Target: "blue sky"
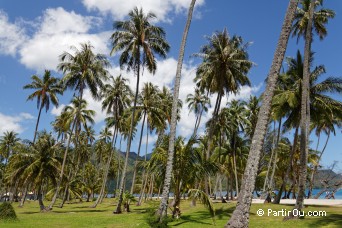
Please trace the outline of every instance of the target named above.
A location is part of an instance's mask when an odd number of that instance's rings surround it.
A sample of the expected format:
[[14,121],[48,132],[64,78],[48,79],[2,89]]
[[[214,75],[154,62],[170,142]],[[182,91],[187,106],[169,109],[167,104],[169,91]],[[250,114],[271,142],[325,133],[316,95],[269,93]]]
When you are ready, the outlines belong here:
[[[44,69],[53,70],[55,76],[61,77],[60,73],[55,71],[58,61],[58,56],[64,51],[70,51],[69,47],[84,42],[90,41],[98,53],[108,54],[110,50],[109,37],[112,32],[112,25],[114,20],[122,20],[135,5],[142,6],[145,11],[153,11],[158,17],[156,23],[166,29],[166,36],[172,48],[166,60],[158,60],[157,74],[153,76],[144,71],[142,82],[151,81],[161,87],[165,85],[171,87],[175,75],[178,50],[186,18],[187,8],[191,0],[143,0],[34,0],[14,0],[8,1],[0,0],[0,135],[7,130],[14,130],[20,133],[21,138],[32,139],[37,114],[36,103],[31,101],[25,102],[30,91],[23,91],[21,87],[30,82],[30,77],[34,74],[42,75]],[[187,43],[180,98],[184,100],[187,94],[193,92],[194,85],[192,81],[199,60],[190,55],[199,52],[201,46],[206,43],[205,36],[211,35],[215,31],[221,31],[226,27],[231,35],[238,34],[247,42],[254,42],[249,48],[250,59],[256,63],[249,75],[253,86],[242,88],[240,93],[235,98],[247,99],[250,94],[260,95],[264,88],[264,82],[270,66],[284,16],[288,1],[262,0],[258,1],[238,0],[224,0],[218,1],[198,0]],[[312,49],[316,52],[314,64],[324,64],[327,71],[324,77],[342,75],[341,53],[342,49],[342,31],[340,27],[342,23],[342,1],[325,1],[325,8],[335,9],[336,17],[328,23],[328,36],[322,42],[315,38]],[[331,137],[323,159],[323,165],[329,165],[334,161],[342,161],[341,143],[342,139],[340,130],[335,137]],[[60,100],[60,109],[52,108],[41,116],[40,130],[44,127],[49,128],[50,123],[63,106],[68,104],[71,98],[71,92],[67,92]],[[193,114],[188,115],[188,111],[185,107],[182,111],[182,118],[178,127],[178,133],[188,135],[192,132],[195,120]],[[85,96],[88,100],[91,108],[97,111],[95,128],[98,132],[103,126],[104,113],[100,113],[101,105],[91,99],[89,93],[85,92]],[[115,76],[121,73],[129,79],[133,89],[135,84],[135,79],[133,75],[120,70],[117,63],[117,55],[109,58],[113,66],[110,72]],[[302,50],[303,42],[296,43],[296,39],[291,39],[285,56],[294,56],[298,48]],[[155,137],[151,136],[150,140],[149,151],[151,150]],[[133,144],[133,150],[136,149],[137,139]],[[313,145],[317,139],[312,135]],[[321,136],[321,142],[325,141],[325,136]],[[206,115],[203,120],[207,120],[210,115]],[[235,97],[231,96],[223,102]],[[286,136],[292,137],[290,132]],[[336,99],[341,100],[339,95]]]

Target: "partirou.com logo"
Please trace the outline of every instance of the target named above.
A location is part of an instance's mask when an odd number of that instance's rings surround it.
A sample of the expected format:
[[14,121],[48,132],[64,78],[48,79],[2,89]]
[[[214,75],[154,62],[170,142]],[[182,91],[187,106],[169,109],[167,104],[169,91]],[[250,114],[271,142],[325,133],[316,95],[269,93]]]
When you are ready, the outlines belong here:
[[327,216],[327,215],[326,211],[301,211],[297,209],[290,210],[284,209],[279,210],[265,209],[258,209],[257,211],[257,215],[260,216],[266,216],[271,217],[269,216],[282,217],[289,216],[292,212],[292,215],[298,217],[296,216],[302,217],[306,216],[313,217],[322,217]]

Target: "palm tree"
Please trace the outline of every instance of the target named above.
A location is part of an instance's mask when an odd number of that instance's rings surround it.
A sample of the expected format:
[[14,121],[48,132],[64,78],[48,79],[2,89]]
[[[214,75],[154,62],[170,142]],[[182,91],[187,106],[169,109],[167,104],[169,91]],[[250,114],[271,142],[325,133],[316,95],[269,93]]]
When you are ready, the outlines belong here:
[[61,112],[61,114],[55,118],[55,119],[51,124],[53,128],[53,129],[57,134],[57,139],[58,141],[60,137],[63,143],[67,138],[67,134],[70,129],[71,123],[73,120],[72,118],[71,120],[67,112]]
[[129,12],[129,20],[125,21],[118,21],[114,23],[114,27],[116,30],[111,37],[113,47],[110,54],[120,51],[122,51],[119,61],[120,65],[122,68],[126,66],[128,71],[133,70],[137,77],[136,88],[132,112],[131,126],[128,140],[127,141],[127,146],[125,162],[120,185],[119,200],[115,213],[121,213],[122,196],[124,191],[123,189],[126,176],[127,163],[131,145],[133,127],[135,115],[135,109],[137,101],[139,89],[140,71],[141,66],[145,66],[153,75],[155,73],[157,66],[156,67],[155,53],[165,58],[170,46],[165,39],[165,31],[160,27],[152,25],[150,21],[157,17],[152,13],[144,14],[143,10],[136,8]]
[[[330,137],[331,132],[332,133],[336,136],[336,131],[335,126],[339,127],[340,129],[342,126],[342,122],[341,118],[328,111],[329,112],[324,112],[316,113],[316,115],[311,116],[312,120],[311,121],[311,128],[315,129],[315,133],[318,138],[317,143],[316,150],[318,153],[318,148],[320,140],[320,136],[322,132],[326,134],[327,138],[322,150],[320,152],[318,156],[317,163],[313,165],[313,166],[310,177],[309,186],[308,198],[311,198],[314,179],[316,173],[322,156],[325,151],[327,145]],[[342,115],[342,110],[341,113]]]
[[[317,34],[322,41],[326,35],[327,37],[327,31],[326,24],[328,24],[329,19],[333,19],[335,16],[335,12],[332,10],[323,8],[323,0],[315,0],[314,3],[313,24],[312,22],[313,29]],[[310,16],[309,10],[310,11],[311,0],[301,0],[300,4],[301,4],[302,8],[298,7],[296,13],[294,21],[292,28],[292,36],[297,38],[297,42],[301,37],[305,38],[306,32],[307,27]],[[316,8],[321,7],[318,9]]]
[[327,32],[324,26],[328,21],[328,19],[334,17],[334,11],[322,9],[315,16],[315,11],[316,5],[322,5],[322,0],[303,0],[301,4],[303,8],[297,10],[295,21],[293,27],[293,36],[297,35],[298,39],[302,36],[305,38],[304,57],[304,65],[302,87],[301,112],[301,124],[300,122],[301,134],[300,144],[301,150],[301,170],[299,180],[299,191],[296,203],[295,208],[301,210],[304,206],[305,189],[307,173],[308,147],[309,134],[310,116],[310,95],[309,91],[310,87],[310,59],[311,55],[312,33],[313,28],[317,32],[321,40],[326,36]]
[[162,199],[160,203],[159,208],[156,214],[160,223],[162,223],[163,219],[167,216],[167,210],[168,206],[167,201],[168,201],[171,182],[171,177],[173,168],[174,152],[174,148],[176,132],[178,103],[179,103],[178,99],[179,95],[180,83],[182,67],[183,62],[186,43],[187,38],[190,27],[193,12],[196,0],[192,0],[189,7],[187,19],[180,46],[177,66],[176,75],[174,86],[174,90],[171,114],[170,130],[170,134],[167,159],[166,172],[164,177],[164,181],[162,195]]
[[234,172],[236,184],[235,184],[237,197],[239,193],[237,170],[237,163],[236,159],[237,153],[237,149],[238,138],[240,131],[244,131],[245,127],[250,124],[247,118],[246,117],[245,102],[241,102],[234,100],[227,104],[229,106],[227,115],[230,120],[231,120],[228,127],[230,129],[231,135],[231,145],[233,153],[233,158]]
[[92,124],[94,123],[93,116],[95,115],[95,111],[86,109],[87,107],[87,103],[85,100],[75,97],[74,97],[71,102],[72,105],[69,105],[65,107],[63,111],[67,113],[69,119],[72,119],[72,124],[70,132],[71,132],[65,149],[62,165],[58,182],[57,183],[55,194],[54,194],[51,202],[49,206],[49,209],[51,209],[56,201],[57,197],[64,173],[64,169],[66,164],[66,161],[71,142],[73,132],[75,135],[75,139],[77,143],[78,139],[78,138],[82,128],[86,128],[88,122]]
[[208,111],[208,105],[210,108],[210,99],[205,95],[202,92],[199,88],[195,88],[195,93],[193,94],[188,94],[186,100],[186,101],[188,104],[189,112],[194,111],[194,112],[196,116],[196,120],[194,128],[193,136],[195,136],[199,127],[201,120],[201,116],[202,118],[203,111],[206,112]]
[[78,90],[78,95],[82,100],[83,96],[84,90],[88,87],[93,98],[97,99],[100,98],[98,88],[103,88],[103,83],[107,78],[109,73],[106,68],[110,67],[110,63],[104,55],[100,54],[94,54],[92,50],[93,46],[89,43],[80,43],[81,49],[79,49],[74,46],[70,47],[74,53],[64,52],[60,57],[61,63],[57,66],[58,70],[61,70],[64,74],[62,81],[65,85],[65,87],[73,89]]
[[134,187],[137,169],[138,159],[140,155],[140,152],[145,122],[147,126],[147,136],[152,127],[157,126],[163,126],[165,121],[165,116],[167,115],[163,112],[162,105],[162,101],[159,96],[160,92],[159,87],[150,83],[145,83],[142,89],[141,93],[138,98],[136,109],[137,120],[138,119],[142,118],[142,123],[139,143],[138,146],[138,150],[133,173],[132,185],[130,193],[133,194]]
[[[14,147],[19,143],[20,139],[19,137],[18,139],[18,133],[16,133],[13,131],[6,131],[3,136],[0,137],[0,154],[3,159],[7,159],[5,160],[5,164],[7,164],[9,159],[11,156],[13,152]],[[2,163],[2,160],[1,161]]]
[[132,92],[130,88],[127,83],[128,80],[124,78],[121,75],[115,78],[110,76],[112,84],[106,84],[104,91],[102,93],[103,100],[102,103],[102,110],[106,110],[107,114],[111,114],[111,117],[106,119],[108,127],[114,127],[114,131],[112,135],[112,140],[111,144],[113,148],[111,149],[110,156],[108,156],[107,162],[104,170],[100,194],[96,201],[92,206],[93,208],[97,206],[98,203],[102,201],[104,194],[111,162],[111,160],[115,151],[115,146],[117,135],[119,131],[119,123],[120,119],[124,112],[131,104]]
[[[248,60],[248,55],[247,51],[248,43],[244,45],[242,38],[237,36],[230,37],[226,28],[221,32],[216,32],[210,37],[208,37],[208,44],[202,47],[201,53],[195,55],[203,58],[203,61],[198,68],[196,74],[197,74],[196,78],[197,84],[200,88],[204,88],[209,94],[217,93],[216,103],[215,104],[213,113],[214,121],[211,123],[214,124],[220,109],[222,97],[226,94],[232,93],[235,94],[239,91],[240,86],[247,85],[251,85],[247,75],[253,63]],[[209,159],[212,142],[209,140],[207,155],[207,159]],[[212,129],[211,125],[208,130],[209,138],[211,140],[212,138]],[[206,180],[205,190],[208,194],[208,184]]]
[[[296,128],[292,152],[295,151],[296,143],[301,116],[301,92],[302,90],[301,85],[303,78],[304,66],[302,56],[298,50],[296,58],[287,58],[288,69],[286,74],[280,75],[279,86],[275,93],[273,104],[273,109],[277,112],[287,110],[285,114],[286,119],[284,123],[284,129],[287,131]],[[310,73],[310,88],[309,92],[310,100],[310,119],[319,129],[319,125],[333,128],[333,125],[338,125],[338,119],[342,112],[341,103],[327,95],[329,93],[336,93],[340,94],[342,90],[341,86],[342,82],[341,78],[329,77],[326,79],[319,82],[321,76],[325,73],[325,69],[323,65],[318,65]],[[287,178],[288,174],[286,174],[283,189],[287,182]],[[311,55],[311,61],[313,61],[313,55]]]
[[46,112],[48,111],[50,106],[50,102],[57,107],[59,102],[58,99],[57,94],[63,94],[63,88],[60,83],[59,79],[52,76],[51,77],[51,72],[49,70],[45,70],[44,76],[41,79],[38,75],[34,75],[30,78],[32,79],[32,83],[28,84],[23,87],[25,89],[34,89],[35,91],[31,94],[28,96],[27,100],[32,100],[36,98],[37,100],[37,109],[39,110],[34,135],[33,143],[34,143],[36,138],[39,122],[42,109],[45,108]]
[[298,0],[290,0],[286,13],[277,46],[272,63],[268,76],[266,89],[263,95],[263,101],[260,110],[263,110],[258,115],[258,119],[253,137],[242,183],[237,205],[230,219],[226,225],[226,227],[247,227],[249,222],[249,212],[252,199],[252,193],[254,190],[260,156],[262,149],[271,110],[272,99],[278,76],[284,57],[291,29],[292,22],[293,22],[298,2]]
[[61,149],[61,144],[57,143],[53,137],[49,133],[43,132],[38,135],[38,139],[36,143],[31,146],[23,147],[21,152],[13,156],[10,163],[10,170],[8,178],[14,180],[20,178],[23,182],[24,185],[31,183],[33,187],[37,190],[38,199],[40,208],[41,211],[45,210],[42,197],[43,193],[43,184],[49,181],[54,185],[56,185],[56,177],[60,170],[61,163],[60,162],[60,158],[56,156]]
[[246,126],[246,133],[251,140],[253,137],[257,121],[258,115],[260,108],[260,104],[259,104],[261,99],[255,96],[253,96],[251,95],[247,103],[246,112],[246,116],[249,121],[250,124]]

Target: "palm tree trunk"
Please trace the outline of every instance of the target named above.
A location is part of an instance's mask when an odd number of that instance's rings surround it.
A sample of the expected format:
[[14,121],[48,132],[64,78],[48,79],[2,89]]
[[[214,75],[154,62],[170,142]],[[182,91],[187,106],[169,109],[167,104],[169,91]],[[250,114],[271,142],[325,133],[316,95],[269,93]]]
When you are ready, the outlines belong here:
[[120,144],[119,149],[117,155],[118,153],[118,164],[117,177],[116,188],[114,194],[116,198],[116,189],[118,189],[119,185],[120,174],[121,162],[121,146],[122,140],[122,136],[120,133]]
[[40,121],[41,112],[43,108],[43,102],[40,106],[37,120],[35,130],[33,142],[34,145],[36,138],[38,130],[39,121]]
[[302,92],[301,101],[301,130],[300,147],[301,151],[300,156],[300,169],[298,187],[298,195],[296,200],[295,209],[301,210],[304,206],[305,190],[306,186],[307,172],[308,148],[309,129],[310,121],[309,110],[307,106],[310,99],[309,95],[310,81],[310,57],[311,53],[312,31],[312,22],[314,10],[315,0],[312,0],[310,4],[309,20],[308,21],[305,38],[305,44],[303,70]]
[[22,195],[22,199],[21,199],[19,207],[23,207],[26,199],[28,188],[28,184],[25,184],[25,185],[24,189],[22,193],[24,193]]
[[[288,182],[289,176],[291,171],[293,167],[293,160],[294,154],[296,150],[298,138],[298,133],[299,129],[300,128],[296,127],[292,149],[290,154],[289,163],[290,164],[287,168],[286,173],[284,179],[284,180],[280,189],[285,189]],[[281,199],[282,191],[279,191],[277,195],[277,196],[273,202],[275,204],[279,204]],[[290,193],[290,190],[289,191]]]
[[173,101],[172,105],[171,122],[170,130],[169,147],[166,171],[164,179],[164,184],[163,188],[162,197],[157,214],[159,217],[159,221],[162,222],[163,218],[167,216],[167,206],[168,208],[167,201],[168,201],[170,188],[172,171],[173,169],[174,147],[176,131],[177,117],[178,100],[179,94],[181,74],[185,48],[188,34],[191,22],[193,10],[196,2],[196,0],[192,0],[189,9],[187,19],[181,43],[178,60],[175,80],[174,87]]
[[[319,164],[322,156],[324,152],[330,137],[330,132],[329,130],[328,135],[326,141],[321,153],[320,153],[317,163],[314,167],[310,178],[310,184],[308,198],[311,198],[312,194],[314,178],[316,173],[318,169]],[[318,148],[316,148],[316,152],[317,150]],[[318,145],[316,146],[318,147]],[[319,139],[318,140],[319,142]]]
[[134,99],[134,103],[132,109],[131,125],[127,142],[127,146],[126,150],[124,168],[123,166],[122,174],[119,191],[119,200],[116,208],[114,212],[112,213],[118,214],[122,213],[121,204],[122,206],[123,199],[123,195],[126,178],[126,173],[128,164],[128,160],[131,146],[133,129],[134,127],[134,123],[136,107],[139,90],[140,72],[140,52],[139,55],[139,63],[136,63],[137,71],[137,78],[135,95]]
[[233,138],[234,136],[233,152],[233,158],[234,172],[235,182],[236,194],[237,198],[239,193],[238,178],[237,172],[236,157],[236,134],[234,134]]
[[41,188],[41,183],[38,188],[38,193],[37,191],[39,205],[40,207],[40,211],[44,211],[45,209],[45,207],[43,203],[42,194],[43,196]]
[[67,198],[68,193],[69,191],[68,192],[69,186],[69,181],[70,181],[72,176],[72,172],[70,168],[67,181],[65,188],[64,194],[63,195],[61,205],[60,203],[59,208],[63,208],[65,202]]
[[142,138],[144,130],[144,126],[146,119],[146,112],[144,111],[143,121],[142,124],[140,136],[139,142],[137,155],[134,166],[134,170],[133,174],[131,190],[130,189],[130,194],[133,194],[134,190],[134,188],[136,176],[138,161],[140,154],[141,145],[142,141]]
[[275,151],[275,155],[273,165],[272,172],[269,185],[272,190],[274,187],[274,177],[277,164],[277,153],[278,151],[276,149],[278,146],[280,138],[280,134],[281,124],[282,122],[280,118],[278,128],[277,138],[274,148]]
[[258,115],[258,119],[249,154],[239,196],[237,205],[230,219],[226,225],[226,227],[248,227],[249,221],[249,213],[255,182],[259,162],[265,136],[269,119],[271,107],[272,99],[277,80],[282,64],[286,50],[292,24],[295,14],[297,8],[298,0],[290,0],[286,13],[285,19],[283,24],[276,51],[275,52],[270,71],[268,75],[267,86],[263,96],[263,101]]
[[65,150],[62,164],[60,176],[58,181],[57,184],[55,193],[49,206],[47,208],[51,210],[56,201],[59,190],[62,180],[64,173],[64,171],[66,163],[67,156],[71,141],[73,131],[74,131],[75,126],[76,122],[75,117],[72,125],[71,132],[71,133],[68,140],[67,146]]
[[100,193],[97,199],[93,205],[92,204],[91,208],[96,208],[96,207],[102,200],[104,196],[105,189],[107,180],[108,179],[108,175],[110,167],[110,162],[111,164],[112,157],[115,151],[115,146],[116,142],[117,134],[118,129],[115,127],[113,135],[111,144],[113,148],[112,148],[109,156],[107,162],[103,176],[101,188]]
[[[268,178],[270,170],[272,165],[274,155],[275,147],[274,149],[275,141],[275,120],[274,123],[274,132],[272,141],[272,145],[270,161],[269,160],[266,176],[264,182],[262,195],[265,195],[266,197],[265,201],[266,203],[266,199],[269,199],[268,194],[269,196],[269,190],[270,182]],[[267,191],[266,189],[267,187]],[[265,194],[266,192],[266,195]]]

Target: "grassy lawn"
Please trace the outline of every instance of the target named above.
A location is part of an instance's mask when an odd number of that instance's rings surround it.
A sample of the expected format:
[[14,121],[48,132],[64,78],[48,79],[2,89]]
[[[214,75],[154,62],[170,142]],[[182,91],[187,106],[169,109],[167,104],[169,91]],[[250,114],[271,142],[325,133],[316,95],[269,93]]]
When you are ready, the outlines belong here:
[[[26,201],[24,208],[18,208],[18,203],[12,203],[20,220],[15,222],[4,222],[0,221],[0,227],[30,227],[34,228],[45,227],[54,228],[65,227],[113,227],[117,228],[140,227],[149,227],[146,219],[150,216],[147,212],[148,208],[158,207],[159,201],[148,202],[139,207],[132,205],[131,208],[132,212],[119,215],[111,214],[115,207],[113,199],[106,199],[103,203],[96,208],[88,208],[93,203],[81,203],[67,204],[62,208],[54,208],[52,212],[40,213],[37,201]],[[250,227],[260,227],[264,228],[269,227],[342,227],[342,207],[329,207],[309,206],[305,211],[326,211],[327,216],[323,217],[305,217],[305,219],[282,222],[283,217],[267,216],[258,217],[256,213],[258,209],[262,209],[267,213],[267,209],[278,210],[284,209],[291,210],[292,206],[276,205],[270,205],[256,204],[251,207]],[[221,203],[215,203],[216,215],[215,226],[207,210],[200,204],[195,207],[190,207],[190,201],[183,201],[181,205],[182,217],[168,224],[172,227],[192,227],[196,228],[209,227],[222,227],[227,221],[234,209],[234,203],[223,204]]]

